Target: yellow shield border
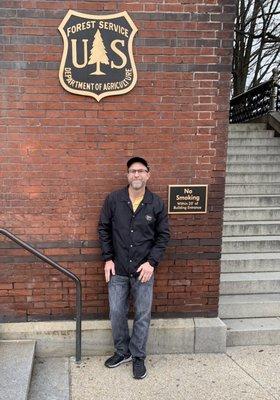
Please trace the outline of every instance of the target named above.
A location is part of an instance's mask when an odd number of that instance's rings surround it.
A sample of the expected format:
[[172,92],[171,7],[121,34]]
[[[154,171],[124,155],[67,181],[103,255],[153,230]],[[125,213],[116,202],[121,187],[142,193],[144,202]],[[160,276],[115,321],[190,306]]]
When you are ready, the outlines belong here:
[[[133,89],[137,82],[137,71],[133,55],[133,51],[132,46],[134,37],[138,30],[138,29],[126,11],[118,13],[106,15],[98,15],[81,13],[73,10],[68,10],[68,11],[58,28],[63,38],[64,47],[59,72],[59,77],[60,83],[65,90],[74,94],[86,96],[90,96],[94,98],[99,102],[103,98],[109,96],[125,94]],[[83,91],[70,88],[65,84],[63,77],[63,73],[67,56],[69,43],[65,32],[64,27],[71,15],[78,16],[84,18],[94,19],[99,20],[109,20],[114,18],[123,17],[127,20],[130,25],[132,29],[132,33],[129,38],[128,43],[128,52],[130,59],[133,72],[133,79],[131,85],[121,90],[117,91],[112,91],[104,92],[100,95],[87,91]]]

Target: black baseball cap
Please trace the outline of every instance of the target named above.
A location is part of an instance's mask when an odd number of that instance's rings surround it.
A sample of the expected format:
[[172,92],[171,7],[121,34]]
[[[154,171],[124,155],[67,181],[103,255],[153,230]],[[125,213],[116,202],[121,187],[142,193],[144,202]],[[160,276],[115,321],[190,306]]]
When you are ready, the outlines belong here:
[[133,157],[127,161],[127,168],[129,169],[132,164],[135,163],[140,163],[144,165],[147,169],[149,172],[150,168],[146,160],[140,157]]

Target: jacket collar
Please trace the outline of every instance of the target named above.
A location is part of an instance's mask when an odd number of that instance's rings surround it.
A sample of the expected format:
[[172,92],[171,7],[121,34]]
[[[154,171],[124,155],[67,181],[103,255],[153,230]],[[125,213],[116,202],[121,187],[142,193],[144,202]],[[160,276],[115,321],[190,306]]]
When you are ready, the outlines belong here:
[[[130,200],[128,190],[128,186],[127,186],[121,190],[121,194],[120,199],[121,201],[130,202]],[[142,201],[144,203],[152,203],[152,194],[146,186],[144,197]]]

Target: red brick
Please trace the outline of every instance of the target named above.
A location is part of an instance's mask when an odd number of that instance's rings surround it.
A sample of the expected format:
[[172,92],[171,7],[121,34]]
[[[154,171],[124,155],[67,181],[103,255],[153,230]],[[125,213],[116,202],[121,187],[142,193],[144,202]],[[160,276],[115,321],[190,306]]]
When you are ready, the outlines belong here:
[[[82,246],[83,241],[97,241],[97,223],[101,205],[107,193],[125,185],[125,163],[128,157],[138,154],[150,160],[152,171],[151,188],[167,200],[167,184],[209,183],[209,212],[201,216],[170,216],[172,239],[189,240],[192,245],[176,243],[170,246],[156,274],[154,311],[160,312],[182,312],[200,315],[217,312],[219,277],[219,262],[203,258],[204,253],[220,254],[220,245],[208,245],[205,239],[220,240],[222,233],[222,213],[223,209],[230,72],[223,73],[200,71],[205,66],[221,63],[229,66],[231,62],[230,42],[233,35],[232,25],[233,17],[231,4],[221,7],[215,0],[206,0],[198,5],[190,0],[99,2],[84,0],[78,4],[82,12],[111,13],[124,10],[139,13],[136,23],[141,44],[134,47],[139,80],[133,91],[125,95],[109,97],[98,103],[91,98],[68,93],[60,86],[57,69],[6,69],[1,78],[5,91],[0,93],[0,105],[5,114],[0,123],[2,192],[0,223],[27,241],[36,243],[38,249],[43,242],[47,244],[42,251],[82,278],[85,316],[97,313],[108,315],[107,286],[104,280],[103,263],[96,259],[100,254],[99,248]],[[0,249],[1,277],[0,296],[6,300],[0,302],[0,313],[5,309],[5,315],[41,317],[74,314],[76,288],[70,280],[37,260],[36,265],[27,253],[14,248]],[[1,46],[5,61],[48,62],[60,62],[62,47],[58,30],[57,12],[65,12],[65,3],[56,1],[37,1],[35,9],[33,0],[24,1],[24,9],[19,1],[3,1],[2,7],[12,10],[30,10],[29,17],[2,19],[3,33],[10,42]],[[17,37],[35,37],[39,35],[43,44],[14,44]],[[160,12],[174,18],[149,20],[144,16]],[[194,65],[194,72],[181,72],[181,66]],[[37,10],[46,10],[49,18],[36,17]],[[180,13],[191,16],[189,21],[175,20]],[[219,21],[211,22],[211,14],[222,15]],[[204,39],[205,46],[194,47],[195,41]],[[176,257],[189,254],[196,258],[182,260]],[[218,36],[224,46],[213,47]],[[162,69],[155,72],[148,69],[158,64]],[[157,39],[166,40],[166,46],[157,45]],[[174,38],[187,44],[177,47]],[[14,265],[15,256],[21,264]],[[60,247],[59,241],[69,245]],[[145,39],[152,45],[146,46]],[[175,70],[168,72],[169,67]]]
[[0,282],[0,290],[6,290],[13,289],[13,285],[11,284],[5,284],[7,283],[3,284],[3,283],[1,284]]

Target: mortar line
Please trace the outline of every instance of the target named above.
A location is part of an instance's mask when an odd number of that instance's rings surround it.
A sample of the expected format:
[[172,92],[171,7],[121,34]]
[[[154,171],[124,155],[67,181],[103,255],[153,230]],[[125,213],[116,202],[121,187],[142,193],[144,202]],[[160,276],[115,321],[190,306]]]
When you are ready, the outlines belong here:
[[280,399],[273,394],[258,381],[248,372],[235,360],[227,353],[226,352],[227,357],[241,369],[247,375],[255,382],[256,382],[258,386],[259,386],[271,396],[272,396],[273,399],[278,400]]

